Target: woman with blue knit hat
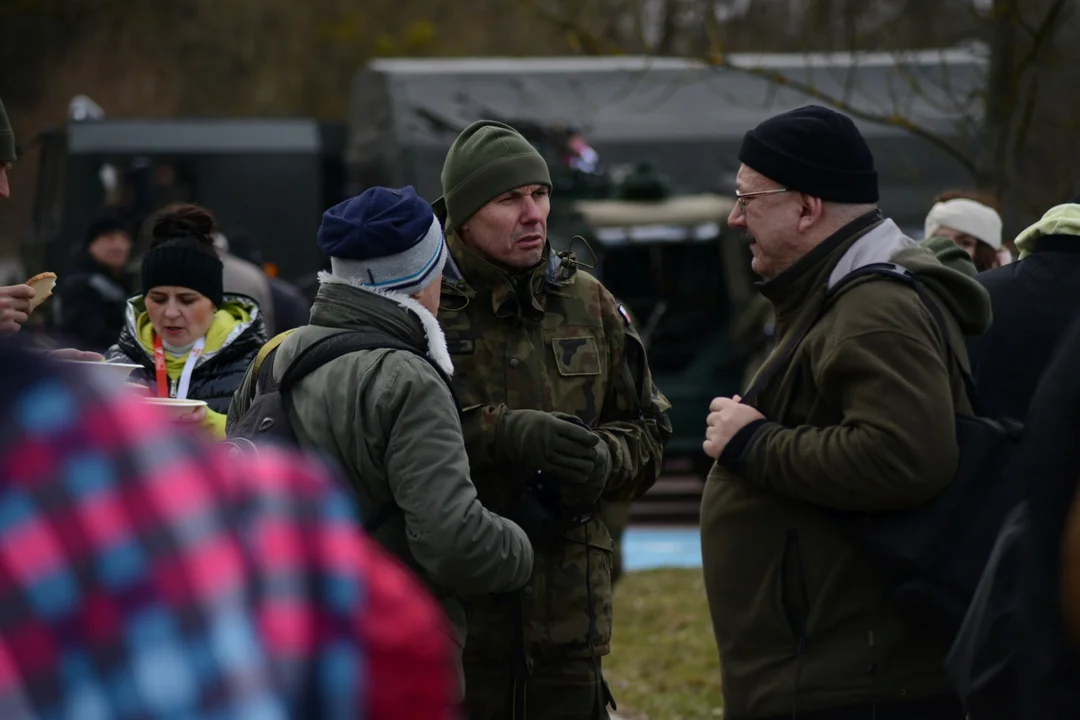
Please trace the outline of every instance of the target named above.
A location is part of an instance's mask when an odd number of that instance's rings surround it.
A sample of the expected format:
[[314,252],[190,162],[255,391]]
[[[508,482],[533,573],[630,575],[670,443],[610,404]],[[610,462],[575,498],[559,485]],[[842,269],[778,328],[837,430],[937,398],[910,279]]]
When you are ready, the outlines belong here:
[[259,388],[258,375],[270,372],[279,383],[288,366],[317,342],[342,332],[354,332],[372,349],[360,349],[329,361],[299,381],[292,391],[292,425],[301,443],[318,449],[339,466],[351,485],[367,531],[419,575],[440,599],[453,626],[458,648],[465,647],[465,615],[457,596],[515,591],[525,585],[533,570],[533,550],[525,534],[516,524],[483,508],[472,481],[456,402],[448,383],[454,369],[436,316],[447,249],[441,227],[430,205],[409,188],[372,188],[325,211],[317,237],[319,248],[331,258],[331,271],[320,273],[320,287],[311,311],[310,324],[292,331],[258,368],[250,370],[230,407],[228,428],[247,412]]

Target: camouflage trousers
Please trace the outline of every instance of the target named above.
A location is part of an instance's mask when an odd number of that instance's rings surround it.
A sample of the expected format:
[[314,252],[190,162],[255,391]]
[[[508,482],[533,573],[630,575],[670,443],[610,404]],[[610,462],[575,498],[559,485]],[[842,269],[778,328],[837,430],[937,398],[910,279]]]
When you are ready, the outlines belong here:
[[536,662],[522,687],[515,680],[513,668],[508,666],[465,666],[466,684],[465,706],[468,720],[610,720],[607,705],[610,696],[607,686],[602,677],[600,660],[575,659],[548,663]]

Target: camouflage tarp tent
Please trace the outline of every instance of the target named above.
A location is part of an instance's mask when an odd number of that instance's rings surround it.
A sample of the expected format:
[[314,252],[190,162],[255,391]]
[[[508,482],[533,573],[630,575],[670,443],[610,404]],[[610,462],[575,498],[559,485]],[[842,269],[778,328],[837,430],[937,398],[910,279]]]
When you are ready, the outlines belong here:
[[[433,200],[439,195],[439,172],[446,151],[461,125],[482,117],[524,118],[579,127],[606,164],[648,162],[674,182],[675,191],[730,190],[742,133],[769,115],[814,101],[808,96],[745,72],[714,68],[691,60],[637,57],[576,57],[537,59],[422,59],[375,60],[359,73],[354,84],[348,157],[353,181],[360,187],[377,183],[414,184],[422,195]],[[986,60],[980,53],[963,49],[892,54],[778,55],[732,56],[733,63],[779,73],[871,112],[897,114],[936,134],[953,139],[958,147],[971,148],[970,128],[981,112],[975,97],[985,78]],[[962,166],[934,145],[901,129],[859,121],[878,159],[884,208],[907,227],[919,228],[932,196],[946,186],[972,182]]]

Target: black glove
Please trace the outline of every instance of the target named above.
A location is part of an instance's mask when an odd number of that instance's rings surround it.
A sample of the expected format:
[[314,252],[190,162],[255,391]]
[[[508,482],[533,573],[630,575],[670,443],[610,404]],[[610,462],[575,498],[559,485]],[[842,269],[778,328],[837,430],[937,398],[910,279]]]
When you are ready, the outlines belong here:
[[597,444],[600,438],[586,427],[551,413],[535,410],[505,410],[501,423],[501,430],[496,440],[497,448],[504,460],[530,471],[538,470],[571,482],[584,483],[594,472],[597,462]]
[[[560,481],[559,490],[564,506],[572,508],[588,506],[598,501],[604,489],[611,470],[611,456],[609,447],[601,436],[589,430],[596,439],[593,467],[588,475],[575,477],[557,476]],[[556,412],[551,414],[588,430],[587,425],[575,416]]]

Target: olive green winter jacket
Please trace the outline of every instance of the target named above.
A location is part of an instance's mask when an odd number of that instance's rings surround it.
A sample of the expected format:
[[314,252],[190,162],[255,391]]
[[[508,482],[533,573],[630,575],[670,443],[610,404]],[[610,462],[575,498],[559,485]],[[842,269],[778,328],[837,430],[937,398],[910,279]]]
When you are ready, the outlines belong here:
[[[468,633],[459,596],[513,591],[527,584],[533,569],[533,550],[520,527],[482,507],[472,482],[458,411],[447,385],[427,359],[433,360],[447,375],[453,371],[443,334],[435,318],[414,300],[398,294],[380,294],[348,284],[324,273],[308,326],[300,327],[282,343],[273,363],[274,377],[280,380],[289,364],[315,340],[343,330],[377,331],[415,347],[429,359],[408,351],[389,349],[361,350],[333,360],[302,379],[294,389],[292,425],[303,445],[315,447],[337,464],[356,498],[362,515],[371,516],[391,503],[399,508],[373,533],[375,538],[420,576],[440,599],[452,623],[458,645],[463,647]],[[250,370],[229,411],[229,427],[250,407],[252,380]]]
[[[879,277],[864,276],[841,289],[785,366],[766,384],[754,405],[767,419],[735,435],[710,474],[702,500],[701,535],[706,586],[721,663],[725,716],[735,720],[776,716],[876,702],[899,702],[944,694],[948,687],[941,667],[951,639],[932,635],[902,618],[887,600],[887,578],[816,507],[872,512],[914,507],[930,499],[952,480],[958,461],[954,414],[970,411],[960,372],[932,316],[911,287]],[[889,261],[908,267],[945,313],[953,345],[964,355],[962,335],[983,333],[990,322],[990,305],[986,291],[965,273],[942,265],[932,252],[906,237],[892,221],[868,215],[834,235],[761,289],[776,310],[776,348],[783,348],[824,303],[827,290],[860,266]]]

